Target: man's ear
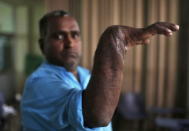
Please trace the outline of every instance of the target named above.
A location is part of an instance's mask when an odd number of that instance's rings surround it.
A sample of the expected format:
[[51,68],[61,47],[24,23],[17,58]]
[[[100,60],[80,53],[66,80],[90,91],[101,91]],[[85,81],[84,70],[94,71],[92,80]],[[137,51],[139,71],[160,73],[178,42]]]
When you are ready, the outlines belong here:
[[45,39],[41,38],[38,40],[40,49],[43,54],[44,54],[44,40]]

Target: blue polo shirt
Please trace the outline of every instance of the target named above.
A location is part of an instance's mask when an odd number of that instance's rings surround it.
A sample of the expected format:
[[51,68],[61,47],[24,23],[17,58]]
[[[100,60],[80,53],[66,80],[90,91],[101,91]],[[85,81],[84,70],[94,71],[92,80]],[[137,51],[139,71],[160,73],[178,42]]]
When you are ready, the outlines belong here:
[[43,63],[35,72],[30,75],[26,81],[22,99],[21,104],[21,114],[23,130],[26,131],[112,131],[111,122],[107,127],[93,128],[88,128],[84,127],[84,123],[82,111],[82,91],[86,88],[90,78],[90,72],[86,69],[79,67],[77,69],[79,76],[80,81],[79,83],[71,72],[66,71],[66,69],[62,67],[46,63]]

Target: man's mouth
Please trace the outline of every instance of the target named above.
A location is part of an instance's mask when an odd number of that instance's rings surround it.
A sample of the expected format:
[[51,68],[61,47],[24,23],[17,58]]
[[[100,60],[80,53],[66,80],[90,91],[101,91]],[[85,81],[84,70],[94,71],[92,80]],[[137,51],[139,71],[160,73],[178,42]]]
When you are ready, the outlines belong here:
[[62,55],[63,57],[67,57],[78,58],[79,57],[78,53],[71,51],[63,51]]

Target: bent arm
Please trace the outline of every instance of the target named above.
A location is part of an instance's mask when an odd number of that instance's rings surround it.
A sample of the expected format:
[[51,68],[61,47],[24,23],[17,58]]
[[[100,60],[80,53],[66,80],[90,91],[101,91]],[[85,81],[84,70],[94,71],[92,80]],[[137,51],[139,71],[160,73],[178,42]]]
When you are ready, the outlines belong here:
[[126,52],[125,48],[126,42],[121,36],[120,38],[120,29],[117,27],[109,27],[104,33],[100,39],[95,55],[94,62],[94,67],[93,67],[91,79],[87,88],[83,93],[83,102],[84,118],[86,126],[90,127],[101,126],[105,126],[111,119],[114,111],[118,102],[119,96],[121,89],[121,85],[123,77],[123,72],[124,56]]
[[85,126],[92,128],[97,127],[106,126],[111,120],[118,102],[121,90],[121,86],[123,79],[123,69],[125,61],[124,57],[126,54],[126,48],[145,43],[149,38],[155,34],[162,34],[166,35],[171,29],[171,32],[177,30],[175,26],[175,28],[173,29],[169,27],[165,23],[161,23],[159,28],[156,24],[152,25],[146,28],[136,29],[138,28],[133,28],[125,26],[112,26],[105,30],[100,39],[98,45],[95,55],[94,62],[94,66],[92,71],[92,75],[87,88],[83,93],[83,111]]

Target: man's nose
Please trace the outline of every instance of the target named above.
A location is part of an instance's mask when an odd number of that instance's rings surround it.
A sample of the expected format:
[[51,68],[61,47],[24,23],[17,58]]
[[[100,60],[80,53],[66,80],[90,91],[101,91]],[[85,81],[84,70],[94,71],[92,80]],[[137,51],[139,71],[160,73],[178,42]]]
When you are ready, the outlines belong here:
[[73,47],[73,43],[72,36],[69,34],[68,34],[64,42],[65,46],[65,48],[69,48]]

